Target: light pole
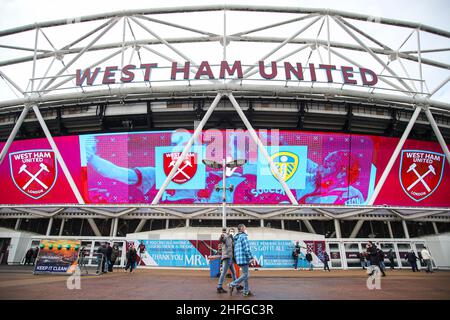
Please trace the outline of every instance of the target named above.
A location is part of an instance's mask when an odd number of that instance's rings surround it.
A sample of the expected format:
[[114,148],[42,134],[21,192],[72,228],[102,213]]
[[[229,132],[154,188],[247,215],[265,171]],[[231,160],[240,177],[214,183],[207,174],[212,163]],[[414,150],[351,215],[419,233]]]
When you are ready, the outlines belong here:
[[234,185],[226,186],[226,168],[232,168],[241,166],[245,164],[248,160],[242,159],[234,160],[227,163],[225,159],[223,159],[222,163],[217,162],[212,160],[204,159],[202,161],[205,165],[214,169],[218,169],[222,168],[223,172],[222,187],[218,185],[214,186],[216,191],[223,190],[222,197],[222,227],[226,229],[226,190],[234,191]]

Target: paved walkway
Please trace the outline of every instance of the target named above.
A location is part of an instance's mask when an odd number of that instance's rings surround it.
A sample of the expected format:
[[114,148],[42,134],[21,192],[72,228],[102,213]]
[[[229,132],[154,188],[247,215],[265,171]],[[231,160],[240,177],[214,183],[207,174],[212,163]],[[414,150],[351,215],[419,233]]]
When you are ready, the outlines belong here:
[[[0,268],[0,299],[102,299],[137,299],[188,300],[193,299],[208,300],[212,299],[229,300],[256,299],[268,300],[287,299],[321,299],[380,299],[384,300],[399,299],[441,299],[450,300],[450,271],[438,271],[433,274],[413,273],[408,270],[396,271],[388,271],[387,277],[381,279],[381,290],[368,290],[366,284],[367,276],[363,270],[338,270],[330,272],[317,271],[271,270],[251,270],[250,286],[255,295],[251,297],[243,297],[239,294],[216,294],[217,279],[210,279],[208,270],[180,270],[140,269],[131,274],[120,270],[100,276],[90,275],[81,277],[81,290],[68,290],[66,284],[67,276],[55,275],[33,275],[30,268],[20,266],[14,267],[9,266]],[[226,279],[227,284],[231,279]]]

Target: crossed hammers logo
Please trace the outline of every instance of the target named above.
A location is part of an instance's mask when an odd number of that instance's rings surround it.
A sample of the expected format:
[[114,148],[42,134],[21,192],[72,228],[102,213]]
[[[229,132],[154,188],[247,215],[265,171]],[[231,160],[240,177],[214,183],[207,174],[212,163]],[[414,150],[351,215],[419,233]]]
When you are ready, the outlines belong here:
[[22,188],[24,190],[34,181],[38,182],[39,184],[47,190],[48,188],[42,181],[38,179],[38,177],[43,171],[50,172],[45,164],[41,163],[40,164],[39,166],[40,168],[34,175],[27,170],[27,165],[25,164],[22,165],[19,170],[19,174],[23,172],[27,173],[31,178]]
[[416,164],[414,163],[412,164],[411,164],[407,171],[407,173],[413,171],[418,178],[416,181],[415,181],[409,186],[407,188],[408,192],[410,190],[416,185],[420,182],[422,183],[428,192],[431,192],[431,188],[428,185],[424,180],[425,177],[430,173],[436,175],[436,173],[434,167],[431,165],[428,166],[429,170],[422,175],[419,174],[415,168],[416,168]]
[[[192,167],[192,163],[187,159],[183,161],[185,165],[182,167],[177,169],[177,171],[173,177],[174,178],[180,174],[184,175],[187,179],[190,179],[191,177],[183,171],[189,166],[190,167]],[[168,167],[170,167],[169,168],[174,166],[176,162],[175,160],[172,160]]]

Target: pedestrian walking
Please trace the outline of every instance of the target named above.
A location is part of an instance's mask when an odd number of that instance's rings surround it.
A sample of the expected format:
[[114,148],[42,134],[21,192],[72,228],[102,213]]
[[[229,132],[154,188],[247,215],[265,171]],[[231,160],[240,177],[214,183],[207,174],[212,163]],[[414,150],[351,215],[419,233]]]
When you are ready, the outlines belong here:
[[221,244],[221,261],[222,269],[221,273],[217,287],[217,293],[228,293],[222,286],[226,275],[229,269],[230,271],[234,282],[236,279],[236,274],[233,260],[234,256],[233,257],[234,238],[233,240],[234,233],[234,229],[230,228],[227,234],[227,229],[223,227],[222,233],[219,239],[219,243]]
[[127,263],[125,269],[126,272],[130,267],[130,273],[136,268],[136,264],[137,252],[135,248],[133,243],[131,243],[130,247],[127,253]]
[[432,260],[432,258],[430,253],[427,248],[428,247],[424,247],[421,252],[421,254],[422,256],[427,269],[426,270],[427,273],[433,273]]
[[330,259],[328,254],[325,250],[323,253],[323,257],[324,271],[328,270],[330,273],[330,269],[329,267],[328,262]]
[[113,271],[113,267],[119,255],[119,249],[117,244],[115,244],[112,246],[110,258],[110,262],[108,271],[111,272]]
[[111,272],[112,266],[111,264],[112,248],[109,242],[107,242],[106,245],[106,256],[105,267],[107,272]]
[[420,271],[417,266],[417,260],[419,259],[415,254],[413,250],[411,250],[411,251],[407,253],[406,259],[410,265],[412,269],[413,272],[420,272]]
[[382,274],[383,278],[384,277],[386,276],[385,271],[385,265],[384,261],[385,257],[385,253],[383,252],[381,248],[377,248],[378,259],[379,259],[378,265]]
[[358,254],[358,258],[359,258],[362,269],[365,270],[366,268],[366,262],[365,253],[361,252],[359,253]]
[[244,282],[244,287],[242,292],[243,296],[249,296],[253,295],[249,289],[249,267],[255,260],[250,250],[250,246],[246,230],[246,226],[243,224],[238,224],[238,233],[234,239],[234,255],[237,265],[242,269],[242,274],[240,277],[229,284],[229,292],[231,296],[233,291],[240,283]]
[[295,270],[299,269],[298,268],[298,262],[301,251],[301,246],[299,245],[299,241],[296,241],[296,243],[293,250],[292,255],[294,260],[294,264],[293,265]]
[[313,262],[312,264],[313,259],[312,255],[310,251],[309,250],[305,256],[306,259],[308,263],[309,267],[309,271],[312,271],[313,269]]
[[373,243],[370,240],[366,246],[367,250],[367,260],[369,264],[368,269],[368,275],[371,276],[380,272],[379,261],[380,261],[377,246]]
[[30,248],[26,253],[25,258],[24,265],[27,265],[32,263],[32,261],[33,253],[34,253],[32,248]]
[[393,270],[395,269],[395,254],[393,250],[392,251],[392,247],[388,252],[387,256],[390,262],[390,269]]

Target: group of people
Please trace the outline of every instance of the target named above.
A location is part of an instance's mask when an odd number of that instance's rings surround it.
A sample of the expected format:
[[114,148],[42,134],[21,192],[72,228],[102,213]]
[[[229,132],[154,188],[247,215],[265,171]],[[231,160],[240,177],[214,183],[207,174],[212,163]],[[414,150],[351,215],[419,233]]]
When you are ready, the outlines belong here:
[[[382,249],[378,247],[370,240],[366,246],[366,251],[358,254],[361,263],[361,267],[364,269],[369,268],[368,274],[372,275],[379,270],[382,274],[382,276],[386,276],[385,271],[386,270],[385,261],[386,256],[388,258],[391,270],[395,269],[395,260],[396,256],[393,250],[391,248],[386,255]],[[412,249],[406,254],[405,259],[410,265],[413,272],[420,271],[417,266],[417,260],[419,260],[423,266],[426,266],[426,272],[431,273],[433,272],[431,255],[425,246],[421,251],[418,251],[418,257]]]
[[116,261],[119,256],[120,252],[119,248],[117,244],[112,245],[108,242],[104,242],[97,250],[98,259],[97,274],[105,273],[113,271],[113,267]]
[[380,248],[376,246],[373,242],[369,241],[369,242],[366,246],[366,251],[358,254],[359,259],[361,264],[361,266],[364,270],[373,266],[378,266],[384,277],[386,268],[385,261],[386,256],[389,260],[391,270],[395,269],[395,255],[394,250],[390,249],[387,254]]
[[[295,270],[299,269],[298,268],[298,263],[301,256],[301,249],[308,249],[305,247],[300,246],[299,241],[296,241],[292,255],[294,260],[294,264],[293,265]],[[328,263],[330,260],[330,258],[327,252],[323,250],[323,253],[321,257],[321,261],[323,262],[324,266],[324,271],[330,271],[330,269]],[[305,259],[308,265],[308,270],[311,271],[313,270],[313,257],[310,250],[305,255]]]
[[413,250],[407,253],[406,257],[405,258],[408,262],[410,265],[413,272],[420,272],[420,271],[417,265],[417,260],[419,260],[422,266],[426,267],[426,273],[433,273],[432,260],[431,254],[430,253],[426,247],[425,247],[420,251],[418,251],[418,256],[416,256]]
[[[247,227],[243,224],[238,224],[238,232],[235,236],[233,228],[228,229],[224,228],[219,239],[219,245],[221,253],[221,263],[222,269],[217,288],[217,293],[227,293],[228,291],[223,288],[223,283],[228,270],[230,270],[233,281],[228,286],[230,296],[235,289],[245,297],[252,296],[253,294],[249,289],[249,267],[254,264],[256,260],[250,250],[250,246],[247,233]],[[236,275],[235,264],[240,268],[242,274],[238,279]],[[243,286],[239,285],[243,282]]]
[[39,247],[35,247],[37,248],[30,248],[26,253],[24,259],[24,265],[30,265],[28,264],[34,265],[39,251]]

